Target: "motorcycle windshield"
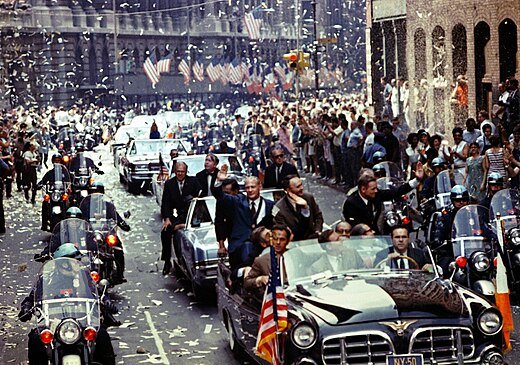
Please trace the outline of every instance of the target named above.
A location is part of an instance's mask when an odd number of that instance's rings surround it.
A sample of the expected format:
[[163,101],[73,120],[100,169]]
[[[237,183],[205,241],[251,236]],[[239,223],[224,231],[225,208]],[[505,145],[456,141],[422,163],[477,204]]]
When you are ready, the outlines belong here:
[[79,153],[78,156],[78,170],[77,172],[79,176],[88,176],[89,174],[88,168],[87,165],[87,161],[83,153]]
[[439,173],[436,178],[434,189],[435,195],[439,194],[450,193],[452,188],[456,185],[463,185],[464,178],[463,175],[456,171],[445,170]]
[[377,180],[377,186],[379,190],[392,190],[397,188],[403,185],[403,181],[398,179],[399,178],[391,177],[383,177],[378,179]]
[[404,179],[403,170],[399,168],[396,164],[392,162],[385,161],[380,163],[380,165],[383,165],[385,169],[387,178],[394,178],[398,180],[400,180]]
[[66,243],[72,243],[83,253],[86,251],[97,251],[97,244],[93,232],[92,226],[84,220],[76,218],[70,218],[62,221],[54,227],[50,241],[50,253],[55,252],[58,248],[60,246]]
[[74,259],[68,258],[59,258],[57,259],[48,261],[42,266],[35,292],[35,305],[41,309],[47,326],[52,327],[58,324],[62,319],[69,318],[74,318],[84,326],[90,325],[95,327],[99,326],[99,301],[96,288],[90,276],[89,270],[80,262]]
[[250,137],[250,144],[252,149],[261,149],[262,147],[262,143],[263,139],[261,135],[257,134],[255,134]]
[[487,208],[477,205],[469,205],[459,209],[455,216],[452,227],[452,236],[453,250],[456,257],[460,255],[468,257],[472,252],[484,250],[485,243],[492,235],[492,230],[488,223],[489,212]]
[[497,217],[497,214],[500,214],[500,218],[505,224],[505,229],[508,230],[512,228],[516,228],[520,226],[520,194],[519,190],[505,189],[495,193],[491,201],[490,208],[490,221],[494,221]]
[[108,232],[114,229],[117,224],[117,212],[115,207],[111,200],[103,194],[96,193],[88,196],[83,199],[80,205],[80,208],[84,217],[88,220],[94,230],[104,232]]

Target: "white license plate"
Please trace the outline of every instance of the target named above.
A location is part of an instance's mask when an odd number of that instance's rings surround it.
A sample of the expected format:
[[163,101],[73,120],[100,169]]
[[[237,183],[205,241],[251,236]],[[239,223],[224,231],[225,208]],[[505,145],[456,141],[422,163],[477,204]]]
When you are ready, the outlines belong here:
[[86,190],[81,190],[80,195],[82,196],[80,197],[84,197],[88,196],[88,191]]
[[52,213],[55,214],[61,214],[61,207],[59,206],[54,206],[52,209]]
[[405,354],[401,355],[388,355],[387,357],[386,364],[389,365],[423,365],[423,355],[421,354]]
[[81,360],[79,356],[77,355],[65,355],[62,360],[62,365],[81,365]]

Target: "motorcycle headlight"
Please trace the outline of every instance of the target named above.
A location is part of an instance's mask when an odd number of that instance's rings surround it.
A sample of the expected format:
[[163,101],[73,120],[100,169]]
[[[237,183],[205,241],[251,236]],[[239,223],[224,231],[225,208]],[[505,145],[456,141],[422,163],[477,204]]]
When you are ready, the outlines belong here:
[[399,215],[395,212],[394,211],[390,211],[385,214],[385,219],[386,223],[389,227],[393,227],[399,224],[400,220],[400,219]]
[[305,322],[301,322],[296,325],[293,329],[291,333],[291,339],[295,346],[302,349],[307,349],[311,347],[315,344],[317,338],[315,329],[309,324]]
[[478,251],[473,254],[471,260],[472,264],[476,271],[481,272],[485,271],[489,268],[491,264],[491,260],[490,259],[484,252]]
[[62,195],[59,191],[53,191],[51,195],[51,199],[53,202],[57,202],[61,201]]
[[487,309],[480,314],[477,320],[477,324],[479,328],[485,335],[489,335],[491,336],[497,334],[502,328],[502,321],[501,317],[497,311],[493,309]]
[[82,187],[87,185],[88,181],[88,177],[80,177],[79,181],[79,185],[82,186]]
[[508,236],[512,243],[516,246],[520,245],[520,229],[516,228],[509,229]]
[[79,324],[75,321],[71,319],[65,319],[59,326],[57,330],[57,335],[58,339],[65,344],[70,345],[76,343],[80,339],[81,335],[81,330]]

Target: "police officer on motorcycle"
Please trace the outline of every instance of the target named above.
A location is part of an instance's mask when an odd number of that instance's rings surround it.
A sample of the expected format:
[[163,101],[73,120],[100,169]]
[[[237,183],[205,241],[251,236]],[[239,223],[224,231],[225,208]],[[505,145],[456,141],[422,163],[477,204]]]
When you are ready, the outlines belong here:
[[421,193],[422,198],[427,199],[434,197],[434,188],[437,175],[442,171],[446,170],[447,165],[444,159],[440,157],[437,157],[432,160],[431,165],[432,171],[433,169],[434,174],[426,179],[425,179],[423,187]]
[[503,189],[504,185],[504,179],[500,173],[496,172],[490,172],[487,178],[488,189],[486,197],[479,202],[479,204],[489,209],[490,207],[491,201],[494,195],[499,191]]
[[71,160],[69,165],[70,173],[74,174],[78,174],[80,169],[84,166],[91,172],[95,172],[100,175],[104,175],[104,172],[98,168],[95,164],[92,159],[84,155],[84,151],[85,151],[84,147],[82,143],[76,143],[76,153],[75,157]]
[[[93,356],[94,360],[104,365],[115,365],[115,355],[109,334],[106,329],[108,325],[102,324],[99,328],[95,342],[95,350]],[[47,365],[49,361],[47,351],[40,338],[37,328],[33,328],[28,335],[29,339],[28,344],[28,361],[29,365]],[[23,299],[18,317],[22,322],[26,322],[30,320],[34,311],[35,295],[35,290],[41,290],[41,286],[37,283],[33,288],[28,296]],[[63,257],[78,259],[82,256],[79,250],[72,244],[66,244],[61,246],[53,255],[55,259]],[[102,303],[103,311],[109,313],[116,313],[118,308],[105,297]],[[42,277],[37,280],[41,283]]]

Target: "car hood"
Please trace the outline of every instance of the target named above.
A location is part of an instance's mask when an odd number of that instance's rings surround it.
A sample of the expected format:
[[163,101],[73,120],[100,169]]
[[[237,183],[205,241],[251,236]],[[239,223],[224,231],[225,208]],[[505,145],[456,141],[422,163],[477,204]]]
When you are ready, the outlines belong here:
[[455,287],[448,288],[441,281],[432,281],[432,275],[409,273],[383,275],[368,275],[327,280],[322,282],[297,285],[296,289],[287,293],[287,297],[295,307],[301,307],[319,317],[324,321],[331,325],[366,322],[386,319],[394,319],[404,317],[431,318],[462,315],[467,314],[467,306]]

